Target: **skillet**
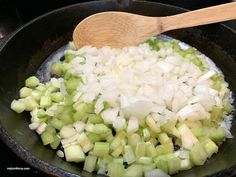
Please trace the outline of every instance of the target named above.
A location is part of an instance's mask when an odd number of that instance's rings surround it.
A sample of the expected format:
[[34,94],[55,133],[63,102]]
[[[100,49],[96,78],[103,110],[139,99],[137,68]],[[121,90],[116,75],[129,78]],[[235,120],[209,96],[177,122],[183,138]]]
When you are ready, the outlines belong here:
[[[35,19],[17,30],[10,38],[5,41],[0,50],[0,137],[13,152],[32,166],[52,176],[75,176],[94,177],[98,175],[85,172],[79,164],[69,163],[57,157],[53,151],[48,147],[43,146],[39,136],[28,128],[29,120],[29,115],[26,113],[19,115],[10,110],[10,104],[13,99],[18,97],[18,91],[23,85],[26,78],[31,75],[34,75],[40,66],[44,61],[52,53],[72,39],[72,32],[74,28],[81,20],[90,15],[98,12],[107,11],[125,11],[150,16],[164,16],[177,14],[186,11],[177,7],[153,2],[125,0],[106,0],[104,1],[96,1],[77,4],[66,7],[53,11]],[[173,31],[166,34],[182,41],[196,48],[214,61],[219,68],[223,71],[226,81],[229,82],[232,92],[236,94],[236,31],[222,24],[216,24],[200,27]],[[196,167],[190,170],[182,172],[173,176],[178,177],[228,176],[233,176],[236,172],[236,139],[232,138],[227,140],[219,149],[219,153],[215,155],[202,166]],[[236,126],[233,122],[231,133],[236,137]]]

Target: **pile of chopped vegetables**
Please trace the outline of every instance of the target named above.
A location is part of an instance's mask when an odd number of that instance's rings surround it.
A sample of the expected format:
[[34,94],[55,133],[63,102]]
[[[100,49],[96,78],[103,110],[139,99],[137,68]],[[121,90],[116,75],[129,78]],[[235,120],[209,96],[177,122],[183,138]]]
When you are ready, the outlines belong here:
[[90,46],[86,46],[77,50],[70,43],[70,48],[65,51],[63,61],[56,61],[51,66],[51,79],[45,83],[41,83],[37,77],[33,76],[26,79],[24,87],[20,89],[18,100],[13,100],[10,107],[18,113],[25,111],[30,111],[31,121],[29,128],[36,131],[40,135],[44,145],[48,145],[57,152],[58,157],[64,157],[69,162],[85,163],[83,169],[88,172],[95,172],[99,174],[105,174],[112,177],[149,177],[160,176],[165,177],[183,170],[187,170],[197,165],[203,165],[205,161],[218,151],[218,147],[226,138],[231,136],[227,122],[231,108],[230,90],[221,73],[214,67],[194,48],[182,49],[177,40],[167,41],[154,38],[136,47],[128,47],[121,49],[113,49],[109,47],[98,49]]

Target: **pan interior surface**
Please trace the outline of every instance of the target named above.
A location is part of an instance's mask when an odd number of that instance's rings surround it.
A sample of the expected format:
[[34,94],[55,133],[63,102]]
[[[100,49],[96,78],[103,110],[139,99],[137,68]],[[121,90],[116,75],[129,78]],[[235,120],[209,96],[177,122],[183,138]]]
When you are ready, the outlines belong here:
[[[56,176],[84,176],[88,177],[97,176],[96,174],[91,174],[83,171],[82,166],[73,163],[69,163],[58,157],[55,154],[49,147],[44,147],[39,136],[28,128],[29,120],[29,115],[26,113],[19,115],[10,110],[10,104],[13,99],[18,97],[18,91],[24,84],[24,80],[31,75],[35,75],[37,71],[43,63],[51,54],[67,44],[71,39],[73,29],[82,19],[94,13],[111,10],[125,11],[144,15],[155,16],[165,16],[183,12],[183,9],[171,6],[156,3],[136,1],[125,4],[120,4],[115,1],[95,1],[93,2],[79,4],[60,9],[39,18],[28,24],[16,32],[14,36],[8,40],[6,44],[0,52],[0,91],[0,110],[1,114],[0,119],[0,129],[1,139],[20,157],[33,166],[49,174]],[[179,30],[167,33],[167,35],[184,42],[194,47],[213,60],[217,67],[221,69],[224,74],[226,80],[229,84],[232,92],[236,94],[236,47],[236,32],[223,25],[216,24],[202,27]],[[232,172],[232,166],[236,164],[236,143],[235,138],[227,140],[220,148],[218,153],[208,160],[204,166],[199,166],[187,171],[182,172],[173,176],[180,177],[200,177],[212,175],[221,171],[226,170],[219,175],[222,176],[229,176]],[[234,138],[236,135],[236,126],[234,122],[231,129]]]

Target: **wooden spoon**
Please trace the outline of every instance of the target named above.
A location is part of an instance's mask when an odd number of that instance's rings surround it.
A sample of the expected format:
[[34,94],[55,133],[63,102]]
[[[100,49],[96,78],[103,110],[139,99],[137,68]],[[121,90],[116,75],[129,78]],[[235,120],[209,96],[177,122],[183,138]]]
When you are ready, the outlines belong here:
[[197,10],[175,15],[163,17],[150,17],[144,16],[123,12],[104,12],[95,14],[90,16],[86,18],[77,25],[73,33],[73,40],[76,47],[79,48],[85,45],[91,45],[99,48],[104,46],[108,46],[116,48],[121,48],[126,46],[130,46],[137,45],[147,40],[147,39],[160,33],[172,30],[177,29],[219,22],[236,19],[236,2],[234,2],[225,4]]

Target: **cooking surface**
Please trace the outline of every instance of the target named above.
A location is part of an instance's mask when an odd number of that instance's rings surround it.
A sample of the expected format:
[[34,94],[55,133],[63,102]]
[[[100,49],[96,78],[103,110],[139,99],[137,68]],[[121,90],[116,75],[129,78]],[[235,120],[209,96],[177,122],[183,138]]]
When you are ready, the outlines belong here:
[[[54,9],[81,1],[71,0],[52,0],[49,2],[51,3],[37,0],[25,3],[27,2],[24,0],[20,1],[14,0],[0,0],[0,48],[2,43],[2,40],[9,35],[16,29],[25,23],[38,16],[44,13]],[[13,153],[11,151],[4,143],[0,141],[0,176],[4,176],[8,177],[20,175],[21,177],[28,176],[36,177],[43,176],[48,176],[38,171],[31,167],[26,163],[20,159]],[[216,0],[213,2],[208,2],[204,1],[200,2],[196,0],[192,0],[187,2],[183,2],[181,3],[177,1],[173,0],[157,0],[154,2],[160,2],[172,4],[183,7],[189,9],[194,9],[201,8],[222,3],[231,2],[226,0]],[[228,24],[236,28],[236,25],[229,22]]]

